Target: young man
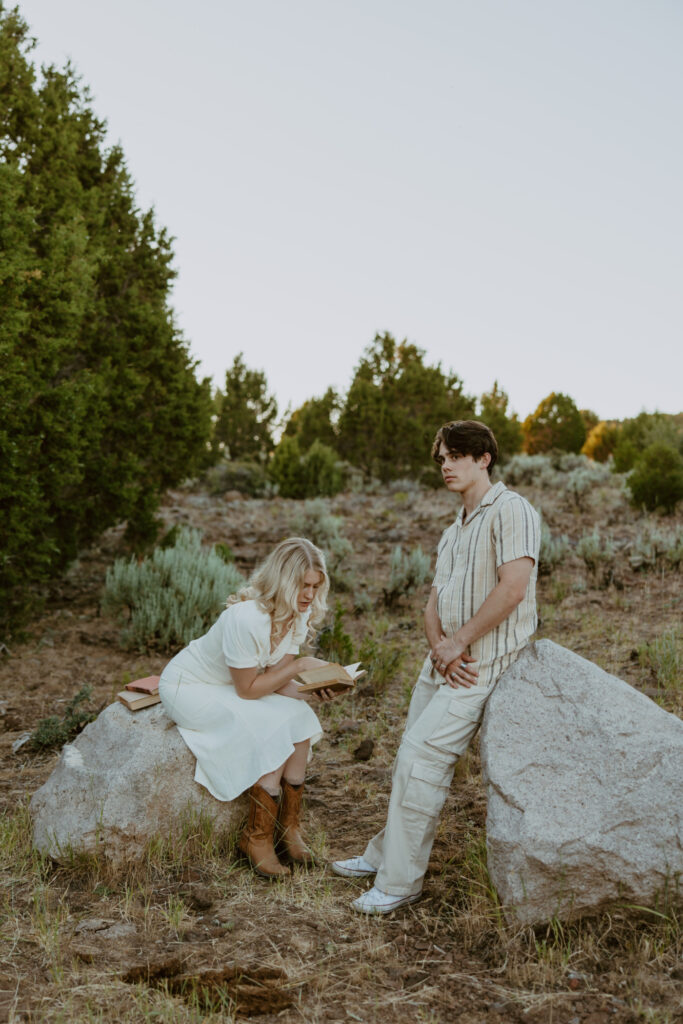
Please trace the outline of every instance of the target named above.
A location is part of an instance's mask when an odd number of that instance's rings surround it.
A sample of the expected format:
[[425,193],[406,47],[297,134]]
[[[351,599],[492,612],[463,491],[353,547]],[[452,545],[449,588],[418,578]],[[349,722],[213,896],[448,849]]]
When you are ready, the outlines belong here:
[[439,428],[432,450],[448,490],[461,496],[464,505],[440,539],[434,581],[425,612],[425,631],[430,648],[413,693],[404,734],[394,763],[391,794],[386,827],[369,842],[364,854],[331,864],[335,873],[351,878],[376,874],[375,885],[350,905],[359,912],[384,914],[419,899],[438,822],[458,757],[465,753],[479,725],[487,699],[500,675],[515,659],[534,633],[537,624],[535,586],[540,538],[539,516],[526,500],[500,483],[492,484],[489,476],[499,454],[494,435],[484,423],[458,420]]

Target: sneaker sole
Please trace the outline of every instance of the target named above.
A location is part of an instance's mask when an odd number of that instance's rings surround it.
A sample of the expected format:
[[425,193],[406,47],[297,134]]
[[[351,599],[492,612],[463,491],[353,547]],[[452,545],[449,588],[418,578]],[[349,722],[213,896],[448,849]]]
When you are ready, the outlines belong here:
[[401,898],[399,902],[390,906],[382,907],[375,906],[366,908],[361,906],[356,906],[355,901],[350,904],[351,909],[359,913],[363,913],[367,915],[387,915],[403,907],[418,901],[422,895],[421,893],[408,897]]
[[376,873],[376,870],[366,870],[345,868],[333,861],[330,866],[332,871],[338,875],[344,877],[359,878],[370,877]]

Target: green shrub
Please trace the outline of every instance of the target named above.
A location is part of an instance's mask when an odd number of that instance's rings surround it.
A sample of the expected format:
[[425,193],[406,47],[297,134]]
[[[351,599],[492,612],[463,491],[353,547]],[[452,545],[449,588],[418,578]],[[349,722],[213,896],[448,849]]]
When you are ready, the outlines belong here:
[[354,585],[354,579],[348,567],[348,559],[352,552],[352,546],[349,540],[343,536],[340,531],[344,521],[342,517],[333,515],[322,498],[307,500],[291,519],[291,528],[295,534],[306,537],[322,548],[325,554],[330,579],[334,589],[344,592],[352,590]]
[[523,455],[515,455],[502,470],[503,479],[508,486],[534,486],[546,489],[551,489],[564,496],[568,503],[582,509],[587,496],[594,487],[610,483],[612,479],[612,473],[607,466],[595,462],[584,455],[557,451],[545,454]]
[[640,646],[638,652],[640,665],[651,668],[658,686],[665,688],[680,688],[683,683],[683,635],[679,629],[671,629],[661,635],[650,642]]
[[226,563],[215,550],[202,547],[200,531],[180,527],[175,545],[164,549],[156,548],[150,556],[141,561],[120,559],[107,571],[102,607],[104,613],[116,617],[122,625],[121,643],[126,649],[144,651],[150,649],[169,650],[183,646],[207,630],[223,609],[227,597],[243,585],[244,579],[234,566]]
[[671,531],[664,531],[651,524],[647,524],[638,535],[632,545],[629,558],[632,569],[644,571],[661,567],[677,568],[683,560],[683,533],[679,527]]
[[597,526],[592,533],[583,535],[576,544],[576,554],[583,560],[590,571],[596,576],[600,570],[608,570],[613,564],[616,550],[613,540],[608,537],[602,538]]
[[232,461],[225,459],[208,469],[203,478],[203,482],[211,496],[219,496],[229,491],[236,491],[254,498],[269,497],[274,493],[274,487],[267,474],[266,468],[261,463],[244,461]]
[[408,555],[404,553],[400,545],[393,549],[390,565],[390,577],[388,585],[383,591],[385,604],[389,607],[393,607],[403,595],[408,595],[414,591],[431,577],[431,565],[429,556],[423,552],[421,546],[416,545]]
[[226,564],[230,564],[234,563],[235,559],[234,553],[228,544],[223,542],[219,542],[214,545],[214,551]]
[[316,440],[307,450],[303,451],[296,437],[284,436],[274,453],[269,468],[270,475],[277,485],[279,492],[283,497],[294,498],[308,498],[316,496],[331,496],[341,491],[343,479],[338,456],[331,448]]
[[627,485],[631,493],[632,504],[636,507],[644,507],[650,511],[661,510],[670,514],[674,512],[677,504],[683,499],[683,457],[677,449],[671,445],[663,442],[655,442],[646,448],[637,460],[634,467],[627,480]]
[[538,572],[540,576],[550,575],[554,569],[564,561],[571,548],[569,538],[564,534],[554,538],[546,523],[541,521],[541,537]]
[[366,590],[358,588],[353,591],[353,612],[355,616],[359,616],[367,614],[372,610],[373,604],[371,597]]
[[574,505],[583,510],[586,496],[598,485],[603,485],[611,481],[612,475],[611,470],[606,466],[600,463],[595,463],[583,456],[578,456],[586,460],[568,472],[562,479],[562,485]]
[[29,743],[30,748],[34,750],[45,750],[56,746],[60,747],[74,738],[85,726],[96,718],[96,712],[92,710],[87,710],[80,705],[89,702],[92,694],[92,687],[86,684],[81,689],[66,706],[63,718],[51,716],[40,721],[30,738]]
[[401,668],[405,652],[384,639],[370,634],[365,637],[359,649],[358,656],[366,673],[365,680],[372,685],[375,695],[379,696],[385,692],[391,680],[396,677]]
[[555,486],[558,476],[552,466],[550,456],[543,454],[528,455],[524,454],[515,454],[500,473],[507,486],[513,487],[520,486]]
[[301,497],[311,497],[319,495],[330,496],[336,494],[342,489],[343,479],[338,454],[331,448],[316,439],[302,458],[303,484],[305,492]]
[[325,660],[345,665],[353,662],[353,644],[351,638],[345,631],[343,625],[344,612],[341,604],[337,601],[333,621],[322,628],[317,636],[316,645],[317,654]]

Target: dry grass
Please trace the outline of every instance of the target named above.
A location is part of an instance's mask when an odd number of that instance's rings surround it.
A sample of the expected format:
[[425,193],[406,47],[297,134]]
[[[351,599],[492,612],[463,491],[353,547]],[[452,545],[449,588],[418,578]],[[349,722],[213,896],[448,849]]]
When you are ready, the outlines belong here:
[[[55,753],[11,753],[11,741],[60,708],[85,681],[93,684],[97,702],[108,702],[126,674],[158,673],[164,659],[131,659],[118,649],[112,625],[96,615],[104,567],[121,549],[115,530],[57,587],[50,610],[34,627],[32,636],[0,664],[4,692],[14,695],[6,705],[0,774],[0,1020],[60,1022],[147,1022],[282,1021],[451,1022],[645,1022],[671,1024],[680,1019],[681,939],[676,910],[617,907],[593,920],[522,930],[508,926],[487,873],[485,850],[485,806],[476,745],[461,763],[439,828],[423,900],[388,919],[357,918],[347,904],[366,883],[340,880],[323,866],[273,885],[253,876],[234,857],[234,835],[217,833],[209,820],[190,817],[175,838],[158,837],[138,864],[115,868],[103,859],[81,856],[58,868],[32,851],[27,799],[53,768]],[[308,832],[320,860],[360,850],[386,814],[391,765],[422,650],[420,620],[426,589],[388,609],[379,604],[394,545],[433,547],[454,510],[448,494],[419,492],[406,501],[398,495],[342,495],[328,503],[353,548],[348,567],[370,601],[362,611],[352,593],[343,594],[344,625],[357,650],[364,641],[380,660],[365,694],[321,708],[326,734],[314,759],[309,786]],[[567,534],[570,548],[540,586],[541,634],[562,643],[655,697],[666,709],[680,714],[680,574],[672,565],[634,570],[628,548],[651,522],[635,516],[615,486],[604,485],[577,503],[560,494],[525,489],[555,535]],[[188,521],[204,530],[207,540],[229,542],[244,572],[286,531],[298,503],[254,501],[228,505],[200,494],[169,496],[167,522]],[[615,541],[609,576],[589,569],[574,546],[597,525]],[[352,751],[367,736],[376,742],[368,763],[354,762]],[[199,977],[212,967],[220,980],[178,984],[184,973]],[[390,669],[380,661],[384,651],[395,659]]]

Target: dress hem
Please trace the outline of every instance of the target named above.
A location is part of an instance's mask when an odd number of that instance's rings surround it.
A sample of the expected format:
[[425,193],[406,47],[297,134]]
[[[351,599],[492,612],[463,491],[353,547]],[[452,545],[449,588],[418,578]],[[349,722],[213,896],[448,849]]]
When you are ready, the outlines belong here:
[[[210,778],[197,758],[194,776],[194,780],[201,785],[216,799],[222,802],[231,802],[247,791],[258,779],[275,770],[286,762],[294,751],[294,744],[310,740],[312,746],[324,736],[321,730],[296,739],[292,737],[291,744],[287,745],[287,749],[273,754],[273,765],[262,770],[260,768],[256,775],[241,788],[228,795],[222,795],[217,792]],[[177,727],[180,734],[193,755],[197,757],[190,743],[185,735],[186,732],[191,734],[193,730],[188,730]],[[312,752],[309,749],[309,760]]]

